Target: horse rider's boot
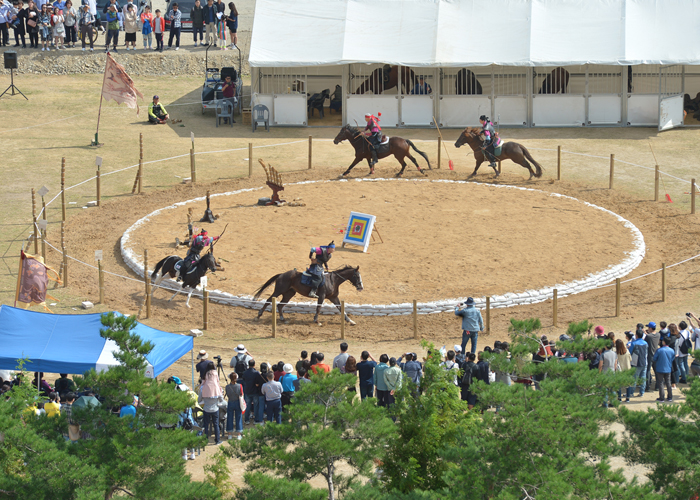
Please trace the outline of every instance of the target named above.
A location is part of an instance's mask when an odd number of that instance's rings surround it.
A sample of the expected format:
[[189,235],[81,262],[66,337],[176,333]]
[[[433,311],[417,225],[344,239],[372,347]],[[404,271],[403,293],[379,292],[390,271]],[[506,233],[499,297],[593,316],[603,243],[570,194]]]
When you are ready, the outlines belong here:
[[309,293],[309,297],[314,298],[318,298],[317,292],[317,288],[312,288]]
[[371,161],[371,166],[373,166],[377,164],[378,162],[378,158],[377,154],[376,147],[373,147],[371,151],[372,160]]

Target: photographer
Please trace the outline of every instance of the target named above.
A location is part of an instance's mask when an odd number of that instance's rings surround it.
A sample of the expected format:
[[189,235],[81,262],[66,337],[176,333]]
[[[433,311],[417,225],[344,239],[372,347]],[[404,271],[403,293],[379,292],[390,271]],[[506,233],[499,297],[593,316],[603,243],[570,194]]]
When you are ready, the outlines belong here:
[[455,309],[455,316],[462,316],[462,339],[461,348],[463,353],[466,353],[466,348],[467,340],[471,339],[471,352],[476,354],[478,333],[484,330],[484,326],[483,319],[479,310],[474,307],[474,299],[470,296],[465,303],[459,303]]
[[236,353],[230,362],[230,368],[234,369],[234,370],[240,379],[244,372],[248,369],[250,360],[253,359],[252,355],[249,353],[243,344],[239,344],[235,349]]

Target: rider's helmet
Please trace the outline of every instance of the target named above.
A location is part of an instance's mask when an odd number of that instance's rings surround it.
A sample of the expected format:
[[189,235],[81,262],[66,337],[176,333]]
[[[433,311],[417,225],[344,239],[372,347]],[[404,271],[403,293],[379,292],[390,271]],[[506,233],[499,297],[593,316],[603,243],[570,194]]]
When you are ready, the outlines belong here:
[[485,115],[481,115],[479,119],[480,121],[484,122],[488,121],[488,117]]

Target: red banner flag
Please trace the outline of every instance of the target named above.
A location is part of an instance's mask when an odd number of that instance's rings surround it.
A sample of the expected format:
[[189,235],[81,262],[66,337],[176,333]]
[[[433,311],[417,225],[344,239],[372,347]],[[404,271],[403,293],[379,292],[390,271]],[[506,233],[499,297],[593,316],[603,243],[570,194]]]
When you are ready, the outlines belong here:
[[45,303],[47,292],[48,279],[50,279],[49,272],[56,273],[55,281],[59,281],[57,272],[53,269],[45,265],[42,258],[21,252],[20,261],[20,268],[18,277],[15,306],[25,309],[32,305],[42,305],[47,309]]
[[143,99],[143,95],[137,90],[133,81],[126,72],[123,66],[116,62],[108,52],[105,69],[104,82],[102,92],[102,96],[107,100],[113,100],[120,104],[123,103],[132,109],[136,108],[138,113],[137,97]]

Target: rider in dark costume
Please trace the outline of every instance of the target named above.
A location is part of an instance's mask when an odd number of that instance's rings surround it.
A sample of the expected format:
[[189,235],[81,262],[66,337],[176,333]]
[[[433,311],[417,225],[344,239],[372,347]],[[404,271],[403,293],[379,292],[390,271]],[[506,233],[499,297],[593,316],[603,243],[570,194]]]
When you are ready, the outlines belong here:
[[484,152],[490,163],[489,166],[496,169],[496,165],[495,148],[501,143],[492,124],[487,116],[481,115],[479,120],[482,126],[482,133],[484,137],[483,146]]
[[[378,162],[377,151],[380,145],[382,135],[381,128],[378,123],[380,119],[368,113],[364,116],[367,123],[365,130],[370,131],[369,139],[371,146],[371,150],[372,160],[369,166],[374,166]],[[380,112],[378,116],[382,116]]]
[[311,260],[311,265],[308,270],[312,277],[311,291],[309,293],[309,297],[318,298],[317,290],[323,281],[323,267],[328,271],[328,263],[335,248],[333,240],[329,245],[325,246],[311,247],[309,257]]
[[195,264],[200,258],[201,251],[208,245],[212,244],[220,238],[218,237],[209,237],[206,230],[202,229],[199,234],[194,237],[191,242],[191,246],[185,258],[184,259],[180,268],[177,272],[176,280],[179,281],[181,276],[186,274],[191,266]]

